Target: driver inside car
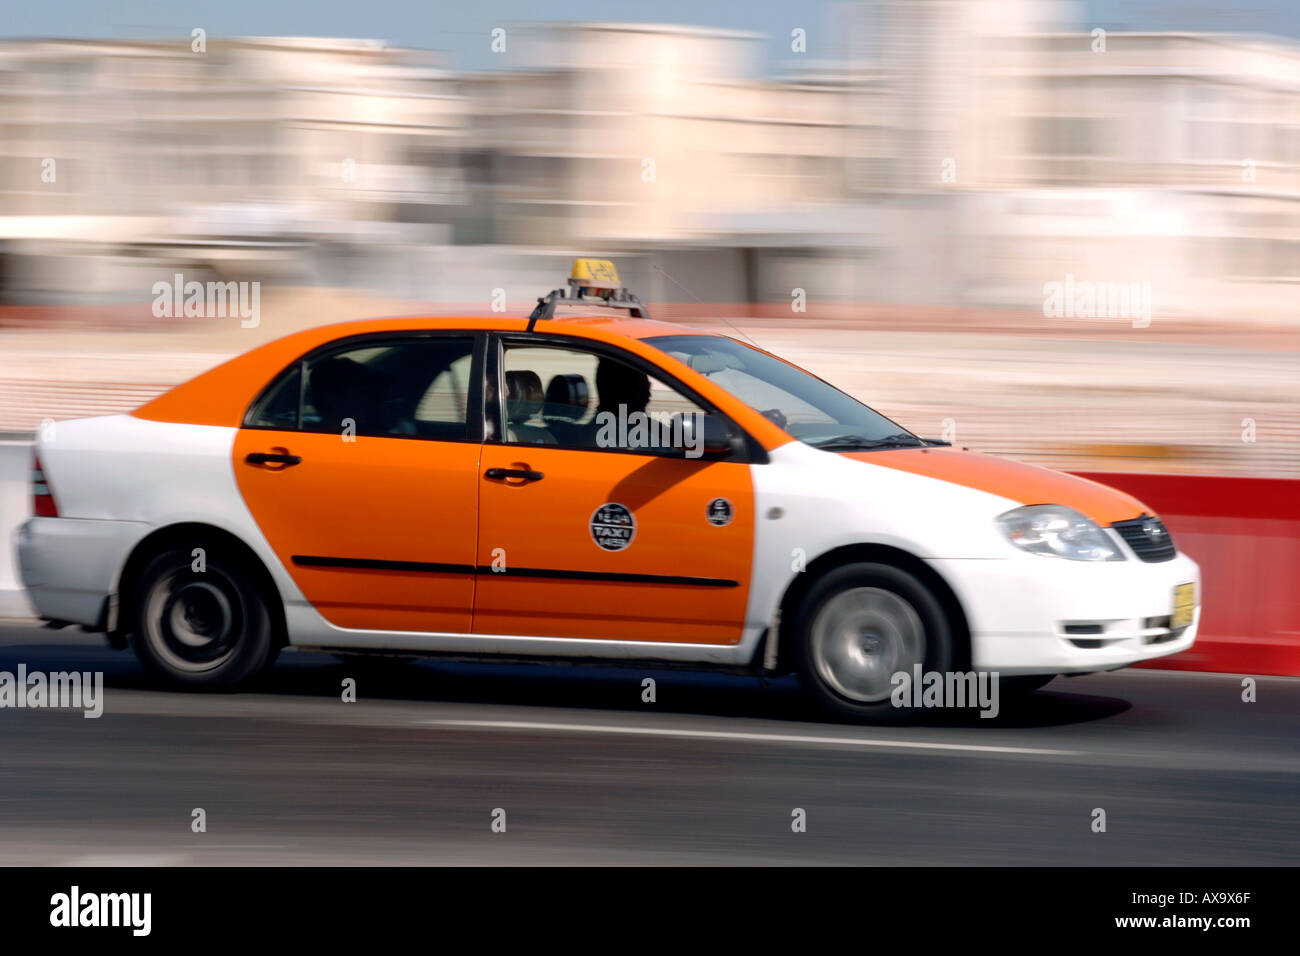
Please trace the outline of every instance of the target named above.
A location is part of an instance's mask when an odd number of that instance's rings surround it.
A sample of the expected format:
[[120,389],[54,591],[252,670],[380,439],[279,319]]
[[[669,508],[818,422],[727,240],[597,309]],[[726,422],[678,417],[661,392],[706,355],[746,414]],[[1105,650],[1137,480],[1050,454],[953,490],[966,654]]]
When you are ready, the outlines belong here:
[[[586,425],[582,440],[584,444],[593,447],[617,447],[630,450],[657,446],[648,441],[634,443],[638,430],[632,427],[637,419],[632,418],[635,412],[645,417],[651,394],[650,377],[645,373],[612,359],[602,358],[598,361],[595,377],[598,404],[594,418]],[[608,444],[611,437],[618,439],[625,437],[628,444]]]

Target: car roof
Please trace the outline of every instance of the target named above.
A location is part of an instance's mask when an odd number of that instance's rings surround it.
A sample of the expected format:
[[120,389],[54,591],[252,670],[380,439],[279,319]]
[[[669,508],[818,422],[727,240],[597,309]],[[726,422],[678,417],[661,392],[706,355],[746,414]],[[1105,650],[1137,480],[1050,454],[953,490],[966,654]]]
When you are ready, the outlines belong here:
[[[364,335],[429,331],[481,331],[524,332],[530,323],[527,318],[498,316],[411,316],[354,320],[312,327],[263,344],[173,388],[132,412],[135,416],[148,419],[204,425],[239,426],[248,407],[265,386],[302,355],[338,340]],[[638,353],[654,349],[640,344],[642,339],[666,335],[715,335],[684,326],[648,319],[596,314],[567,316],[537,321],[534,331],[543,335],[552,332],[618,344]]]
[[647,318],[633,318],[603,315],[577,315],[575,316],[561,316],[548,320],[539,321],[536,329],[546,330],[541,321],[552,323],[557,327],[576,327],[602,330],[613,336],[621,336],[638,339],[667,335],[687,334],[694,335],[710,335],[714,334],[674,323]]
[[[425,330],[521,331],[527,328],[529,320],[521,317],[496,315],[486,316],[479,315],[427,316],[402,316],[353,320],[314,327],[296,335],[308,336],[314,333],[326,333],[321,338],[321,343],[356,334],[371,334],[376,332]],[[658,336],[683,334],[700,335],[714,334],[678,324],[651,319],[599,314],[577,314],[539,320],[533,329],[538,332],[589,330],[595,338],[619,338],[642,339]]]

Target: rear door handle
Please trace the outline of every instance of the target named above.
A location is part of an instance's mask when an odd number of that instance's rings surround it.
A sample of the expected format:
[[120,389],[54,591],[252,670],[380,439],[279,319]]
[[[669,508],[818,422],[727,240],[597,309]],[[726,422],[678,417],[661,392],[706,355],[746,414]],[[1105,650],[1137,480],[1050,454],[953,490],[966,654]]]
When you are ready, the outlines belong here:
[[303,458],[296,455],[276,453],[251,453],[246,456],[246,462],[255,465],[274,463],[290,466],[300,464]]
[[510,469],[495,467],[486,470],[484,474],[488,480],[518,479],[528,482],[538,481],[544,478],[544,473],[526,469]]

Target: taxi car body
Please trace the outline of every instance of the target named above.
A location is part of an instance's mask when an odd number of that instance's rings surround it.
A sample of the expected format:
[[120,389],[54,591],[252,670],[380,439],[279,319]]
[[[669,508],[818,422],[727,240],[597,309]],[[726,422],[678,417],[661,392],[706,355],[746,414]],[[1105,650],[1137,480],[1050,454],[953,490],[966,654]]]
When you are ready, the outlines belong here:
[[40,616],[105,632],[159,674],[191,686],[231,686],[265,668],[282,646],[385,654],[644,661],[778,673],[794,671],[830,710],[849,717],[887,715],[892,675],[921,665],[926,671],[983,670],[1031,688],[1057,675],[1113,669],[1189,648],[1199,620],[1199,571],[1146,506],[1126,494],[1080,478],[919,438],[807,372],[737,339],[649,320],[638,302],[588,263],[576,270],[573,303],[627,307],[633,316],[549,317],[567,304],[563,289],[542,300],[532,318],[407,318],[358,321],[300,331],[228,361],[129,413],[63,422],[34,448],[34,515],[17,532],[20,572]]

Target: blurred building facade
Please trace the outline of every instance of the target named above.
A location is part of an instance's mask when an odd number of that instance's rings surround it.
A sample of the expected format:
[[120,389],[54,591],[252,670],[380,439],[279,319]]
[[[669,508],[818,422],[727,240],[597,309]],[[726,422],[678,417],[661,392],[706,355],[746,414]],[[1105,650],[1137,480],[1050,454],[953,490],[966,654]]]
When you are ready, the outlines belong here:
[[138,296],[143,279],[173,265],[327,285],[374,247],[451,250],[436,260],[457,266],[410,289],[429,298],[481,299],[479,278],[520,252],[596,251],[662,265],[646,297],[777,303],[803,287],[811,303],[885,301],[1039,309],[1045,282],[1150,282],[1158,315],[1287,319],[1300,309],[1300,44],[1267,38],[1178,34],[1064,32],[1054,7],[1034,0],[885,0],[848,6],[837,56],[765,77],[756,34],[652,25],[574,24],[520,27],[510,41],[530,57],[514,69],[457,74],[435,55],[366,41],[210,38],[200,54],[189,42],[25,41],[0,44],[0,241],[6,242],[0,293],[14,301],[49,296]]
[[136,273],[153,274],[169,264],[299,279],[304,241],[384,232],[403,223],[438,224],[459,196],[463,98],[455,92],[456,79],[430,53],[389,48],[378,42],[301,39],[212,40],[200,53],[188,39],[174,42],[28,41],[0,44],[0,235],[8,250],[5,276],[8,295],[77,294],[87,302],[139,290]]

